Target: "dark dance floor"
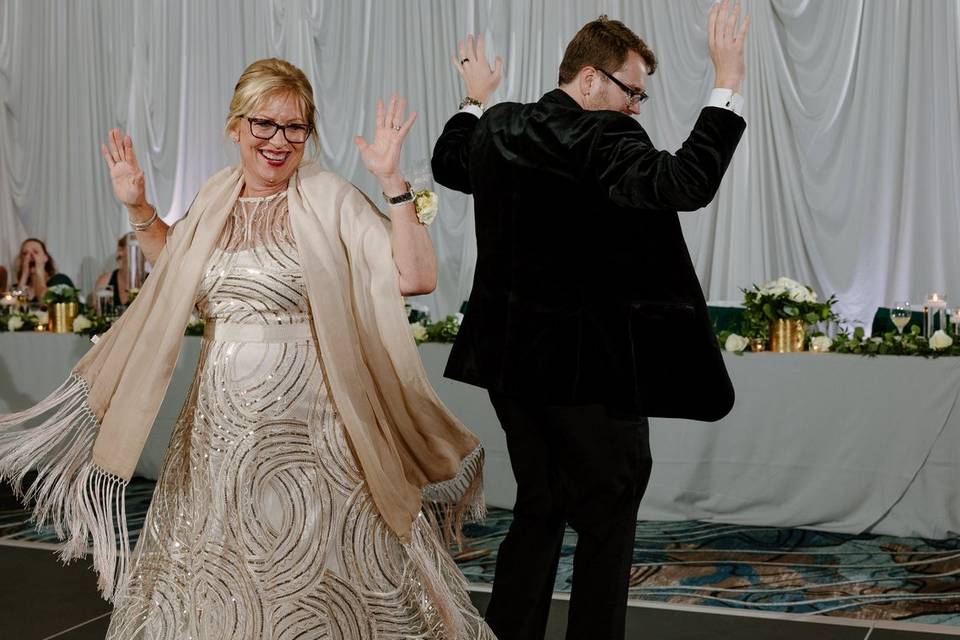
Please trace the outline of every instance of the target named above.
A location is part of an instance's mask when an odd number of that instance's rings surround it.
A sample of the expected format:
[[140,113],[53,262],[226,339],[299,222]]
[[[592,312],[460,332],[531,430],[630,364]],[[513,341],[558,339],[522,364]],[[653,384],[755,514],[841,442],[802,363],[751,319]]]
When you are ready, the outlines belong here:
[[[76,562],[66,567],[60,564],[52,551],[40,548],[2,545],[0,550],[0,637],[4,640],[98,640],[104,637],[108,624],[110,608],[97,594],[94,574],[84,562]],[[744,640],[759,639],[794,640],[916,640],[957,637],[947,631],[927,633],[877,627],[866,621],[849,621],[809,617],[802,620],[758,616],[763,614],[735,614],[696,610],[685,610],[674,605],[631,605],[628,614],[627,637],[648,640]],[[554,602],[547,636],[550,640],[563,638],[567,604],[565,598],[558,597]],[[482,610],[489,596],[485,590],[473,591],[474,601]]]
[[[808,532],[778,533],[772,543],[762,530],[750,530],[745,544],[745,532],[709,529],[706,536],[702,525],[695,525],[699,542],[694,546],[685,527],[683,537],[678,535],[678,523],[658,525],[655,533],[641,522],[635,554],[636,573],[631,582],[631,600],[627,621],[627,637],[645,640],[809,640],[917,640],[960,637],[955,617],[960,610],[956,585],[931,579],[955,574],[939,564],[955,560],[956,548],[930,549],[932,542],[899,540],[896,547],[918,575],[902,575],[895,585],[913,584],[914,593],[906,593],[873,574],[870,578],[847,581],[872,585],[869,595],[859,587],[857,608],[827,615],[805,608],[809,602],[830,603],[852,597],[835,595],[837,567],[830,568],[825,581],[811,587],[809,575],[802,589],[784,588],[790,602],[773,602],[769,587],[789,572],[792,585],[799,580],[796,563],[758,580],[770,568],[762,562],[731,562],[733,549],[728,549],[723,560],[704,561],[699,555],[716,553],[715,547],[736,545],[742,553],[756,553],[765,545],[764,559],[772,552],[782,560],[790,556],[785,547],[806,549],[804,559],[815,546],[828,548],[834,556],[852,558],[841,565],[846,578],[855,576],[854,568],[875,570],[881,559],[873,547],[884,549],[894,544],[888,539],[853,536],[841,539]],[[56,557],[50,531],[37,532],[29,525],[28,516],[4,484],[0,489],[0,640],[76,640],[104,638],[111,608],[97,593],[95,577],[87,562],[78,561],[64,567]],[[457,554],[460,565],[472,584],[472,597],[482,612],[487,603],[497,545],[509,522],[509,512],[495,509],[484,523],[470,527],[466,549]],[[547,636],[550,640],[564,638],[570,572],[561,566]],[[136,535],[152,491],[151,481],[136,482],[127,493],[131,531]],[[733,603],[733,597],[689,597],[691,575],[711,593],[749,592],[745,601]],[[738,586],[729,567],[739,567],[735,573],[750,577],[746,584]],[[670,533],[674,539],[659,543],[670,553],[657,552],[653,543]],[[919,606],[905,614],[904,604],[911,595]],[[881,586],[889,597],[878,603],[874,588]],[[816,567],[825,568],[825,556],[815,554]],[[678,568],[692,565],[697,569],[680,574]],[[565,550],[572,556],[575,535]],[[732,587],[714,591],[720,583]],[[944,541],[936,544],[950,546],[953,541]],[[925,571],[927,580],[917,579]],[[916,624],[935,621],[941,624]]]

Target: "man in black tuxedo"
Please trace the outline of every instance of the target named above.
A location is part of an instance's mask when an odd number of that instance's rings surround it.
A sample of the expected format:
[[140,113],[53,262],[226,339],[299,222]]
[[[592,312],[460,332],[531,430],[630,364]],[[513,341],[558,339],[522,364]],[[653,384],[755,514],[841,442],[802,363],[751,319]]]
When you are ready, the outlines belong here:
[[437,142],[431,164],[438,183],[474,195],[478,252],[474,283],[467,308],[445,375],[487,389],[504,431],[518,488],[513,523],[499,551],[488,622],[500,640],[543,638],[566,522],[578,533],[567,638],[623,638],[636,515],[651,469],[647,416],[664,416],[716,421],[730,411],[735,396],[708,319],[704,298],[681,232],[677,211],[701,209],[712,200],[744,130],[739,91],[745,71],[743,49],[748,24],[726,1],[710,10],[707,39],[717,84],[687,140],[675,154],[657,150],[635,118],[646,97],[645,84],[658,65],[653,52],[623,23],[602,18],[584,25],[567,47],[559,74],[559,87],[532,104],[503,103],[481,111],[500,81],[502,62],[489,66],[482,40],[462,42],[454,64],[465,81],[466,97]]

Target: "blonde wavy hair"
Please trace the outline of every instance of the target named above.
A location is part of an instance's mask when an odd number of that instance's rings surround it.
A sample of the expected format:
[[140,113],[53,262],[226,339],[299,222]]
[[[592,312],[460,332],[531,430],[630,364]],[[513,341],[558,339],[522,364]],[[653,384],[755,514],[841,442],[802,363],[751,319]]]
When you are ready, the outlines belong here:
[[268,58],[255,61],[248,66],[241,75],[236,84],[226,120],[225,132],[228,136],[239,124],[241,119],[256,110],[263,100],[278,94],[291,93],[298,99],[303,117],[311,130],[310,137],[318,150],[320,145],[316,124],[316,107],[311,84],[302,70],[287,61],[276,58]]

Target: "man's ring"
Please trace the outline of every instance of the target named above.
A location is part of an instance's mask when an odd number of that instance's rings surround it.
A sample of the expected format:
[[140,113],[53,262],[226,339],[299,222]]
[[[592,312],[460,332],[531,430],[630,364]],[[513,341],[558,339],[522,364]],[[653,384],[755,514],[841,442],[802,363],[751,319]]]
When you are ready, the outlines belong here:
[[401,130],[401,126],[397,125],[393,125],[392,127],[394,131],[399,131]]
[[462,65],[470,60],[468,59],[470,58],[465,58],[461,60],[460,63]]

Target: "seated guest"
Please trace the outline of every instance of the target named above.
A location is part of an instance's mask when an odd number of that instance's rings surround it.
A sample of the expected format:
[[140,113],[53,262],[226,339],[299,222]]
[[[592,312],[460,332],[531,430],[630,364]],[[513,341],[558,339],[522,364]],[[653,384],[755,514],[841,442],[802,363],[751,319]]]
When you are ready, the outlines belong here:
[[129,298],[128,291],[130,287],[129,278],[129,271],[127,263],[127,240],[128,236],[125,234],[118,239],[116,258],[117,268],[112,271],[101,274],[96,281],[95,292],[108,285],[113,288],[113,302],[115,306],[126,305]]
[[55,285],[67,285],[74,288],[72,280],[67,276],[57,272],[54,260],[49,254],[44,244],[40,239],[29,238],[22,243],[16,263],[16,287],[27,292],[29,301],[41,301],[48,288]]

